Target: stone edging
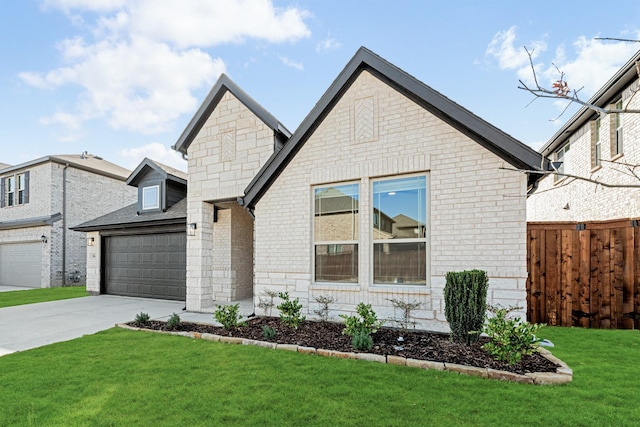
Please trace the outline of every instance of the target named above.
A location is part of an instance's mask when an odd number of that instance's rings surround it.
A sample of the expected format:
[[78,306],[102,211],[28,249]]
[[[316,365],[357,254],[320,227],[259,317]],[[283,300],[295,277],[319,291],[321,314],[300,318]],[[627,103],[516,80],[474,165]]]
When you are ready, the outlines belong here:
[[448,363],[414,359],[391,355],[386,356],[368,353],[343,352],[339,351],[320,349],[289,344],[281,344],[237,337],[222,336],[214,334],[193,332],[160,331],[152,329],[134,327],[124,324],[115,324],[116,327],[132,330],[139,330],[206,340],[210,341],[246,345],[250,345],[305,354],[315,354],[320,356],[362,360],[432,370],[450,371],[472,376],[530,384],[563,384],[573,381],[573,372],[566,363],[554,356],[547,350],[541,347],[537,350],[543,357],[560,366],[555,373],[547,372],[527,373],[523,375],[505,371]]

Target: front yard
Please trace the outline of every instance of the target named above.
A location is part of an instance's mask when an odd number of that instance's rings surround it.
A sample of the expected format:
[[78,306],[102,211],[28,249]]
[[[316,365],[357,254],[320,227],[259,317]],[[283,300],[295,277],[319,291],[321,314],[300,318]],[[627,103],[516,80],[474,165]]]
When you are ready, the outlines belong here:
[[637,360],[640,344],[639,331],[591,330],[556,328],[544,328],[540,335],[556,343],[554,353],[574,369],[574,382],[561,386],[535,386],[469,377],[447,372],[422,370],[351,360],[332,359],[249,346],[239,346],[150,333],[113,329],[72,341],[0,357],[0,425],[213,425],[224,423],[235,425],[403,425],[636,425],[640,416],[638,379],[640,370]]
[[4,292],[0,292],[0,308],[58,300],[61,300],[88,296],[85,286],[70,286],[68,287],[45,288],[37,289],[29,289]]

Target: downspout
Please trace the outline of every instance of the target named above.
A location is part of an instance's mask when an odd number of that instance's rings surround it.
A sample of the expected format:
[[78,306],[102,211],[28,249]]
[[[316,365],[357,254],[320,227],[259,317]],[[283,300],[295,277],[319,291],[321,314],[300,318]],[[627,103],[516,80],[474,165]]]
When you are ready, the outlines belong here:
[[63,169],[62,197],[62,276],[62,285],[63,287],[67,285],[66,276],[66,204],[66,184],[67,170],[70,164],[66,163]]

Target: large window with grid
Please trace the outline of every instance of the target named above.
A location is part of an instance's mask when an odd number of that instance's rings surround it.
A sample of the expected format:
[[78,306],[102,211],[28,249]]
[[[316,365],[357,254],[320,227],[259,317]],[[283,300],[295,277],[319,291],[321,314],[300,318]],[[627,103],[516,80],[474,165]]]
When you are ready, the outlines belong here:
[[314,197],[314,218],[313,227],[314,249],[314,282],[358,283],[358,250],[359,228],[359,185],[355,183],[344,184],[318,187],[313,189]]
[[397,284],[426,285],[427,265],[427,175],[422,175],[397,178],[374,180],[372,184],[373,268],[373,284]]
[[0,207],[9,207],[22,205],[28,203],[29,195],[28,186],[29,188],[29,172],[28,172],[18,174],[0,178],[0,192],[2,196],[0,199]]

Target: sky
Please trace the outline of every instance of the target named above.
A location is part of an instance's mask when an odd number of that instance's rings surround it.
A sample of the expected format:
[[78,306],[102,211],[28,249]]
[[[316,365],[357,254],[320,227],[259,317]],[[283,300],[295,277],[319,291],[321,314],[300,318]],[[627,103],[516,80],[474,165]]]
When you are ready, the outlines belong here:
[[540,83],[550,86],[562,69],[571,88],[580,89],[583,100],[595,93],[640,47],[640,43],[595,40],[599,37],[640,39],[640,1],[619,0],[610,8],[599,2],[541,0],[527,4],[511,1],[341,0],[3,0],[0,23],[0,163],[15,165],[48,155],[90,153],[132,170],[146,157],[186,171],[186,162],[171,149],[219,76],[223,72],[293,132],[361,45],[366,47],[495,126],[538,150],[576,110],[572,107],[556,120],[564,108],[560,101],[533,98],[531,94],[517,88],[520,80],[531,82],[532,72],[524,46],[531,50]]

